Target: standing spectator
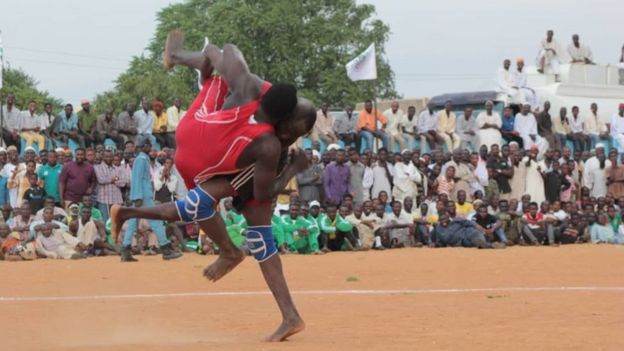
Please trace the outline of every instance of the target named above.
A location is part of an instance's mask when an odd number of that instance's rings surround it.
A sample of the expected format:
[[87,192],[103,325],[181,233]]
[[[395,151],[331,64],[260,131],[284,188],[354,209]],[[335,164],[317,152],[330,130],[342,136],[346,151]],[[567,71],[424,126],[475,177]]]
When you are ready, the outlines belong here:
[[121,174],[122,170],[120,167],[116,167],[113,163],[113,152],[105,149],[102,163],[94,167],[94,171],[97,179],[97,198],[98,208],[102,214],[104,223],[108,220],[111,206],[115,204],[123,204],[123,201],[121,189],[127,185],[127,179]]
[[477,131],[476,140],[477,138],[476,147],[473,145],[475,151],[483,145],[485,145],[489,148],[492,144],[500,145],[502,137],[500,130],[502,126],[501,116],[493,110],[493,102],[489,99],[485,104],[485,110],[478,115],[475,122]]
[[[387,150],[389,145],[390,137],[385,130],[388,120],[384,115],[379,113],[376,109],[373,112],[373,105],[371,100],[367,100],[365,103],[364,110],[359,113],[357,128],[360,138],[366,141],[367,148],[371,150],[375,148],[373,142],[375,138],[382,140],[383,148]],[[378,131],[377,122],[381,122],[382,129]]]
[[373,176],[372,191],[371,196],[373,199],[379,197],[379,195],[382,191],[388,194],[392,194],[392,190],[394,173],[394,166],[387,161],[388,156],[388,152],[385,148],[381,148],[378,152],[378,158],[377,162],[373,165],[372,170]]
[[167,157],[164,162],[163,166],[157,169],[154,175],[154,184],[155,194],[154,198],[157,203],[166,203],[175,201],[177,184],[179,182],[179,178],[172,172],[173,168],[173,159]]
[[354,149],[350,149],[349,152],[349,164],[348,162],[350,179],[349,180],[349,188],[353,196],[353,200],[356,205],[360,205],[363,204],[364,200],[363,177],[364,179],[365,168],[364,164],[359,161],[360,158],[358,150]]
[[591,111],[589,116],[585,120],[585,131],[591,140],[594,148],[601,140],[607,142],[611,144],[611,139],[606,125],[598,115],[598,107],[596,103],[592,103],[590,106]]
[[590,64],[594,64],[593,59],[593,55],[591,50],[589,46],[581,44],[579,40],[579,34],[573,34],[572,39],[572,43],[568,45],[567,50],[571,60],[570,61],[571,63]]
[[95,113],[91,108],[90,101],[86,99],[81,100],[81,105],[82,109],[77,113],[78,119],[78,131],[79,135],[83,137],[85,145],[82,147],[91,147],[95,140],[95,136],[94,129],[95,131],[97,117]]
[[[149,207],[153,206],[153,200],[154,192],[152,176],[152,171],[150,167],[150,159],[148,154],[152,146],[149,139],[145,139],[140,142],[141,151],[135,160],[132,168],[132,172],[130,190],[130,200],[133,202],[135,207],[140,207],[145,206]],[[164,260],[179,258],[182,254],[173,250],[172,246],[166,236],[165,229],[162,221],[154,220],[149,220],[148,222],[151,229],[157,236]],[[131,246],[133,237],[138,227],[138,219],[129,219],[123,239],[121,257],[121,262],[132,262],[137,261],[132,255]]]
[[311,139],[315,141],[323,141],[327,145],[337,143],[338,139],[335,134],[333,129],[334,125],[334,119],[332,115],[328,110],[328,104],[324,102],[321,106],[320,110],[317,111],[317,117],[311,135]]
[[473,116],[473,110],[469,107],[464,108],[464,113],[463,117],[458,119],[456,123],[456,132],[459,136],[461,143],[460,145],[461,149],[466,149],[477,150],[477,145],[476,126],[475,119]]
[[48,157],[47,163],[41,166],[37,172],[38,176],[43,183],[43,187],[47,195],[53,197],[56,204],[61,205],[61,199],[59,189],[59,177],[61,172],[62,166],[61,164],[57,163],[57,156],[56,152],[51,151],[53,152],[49,152]]
[[509,107],[505,107],[503,111],[502,125],[500,130],[503,138],[509,143],[516,142],[522,149],[523,145],[523,139],[519,135],[519,134],[515,129],[515,121],[516,117],[513,114],[513,110]]
[[569,202],[573,200],[572,196],[576,193],[577,187],[574,180],[572,176],[572,171],[570,167],[566,161],[561,166],[562,173],[566,180],[570,185],[567,189],[561,190],[560,195],[560,202]]
[[446,145],[448,152],[451,152],[460,146],[461,140],[459,136],[456,132],[456,116],[452,109],[452,103],[449,99],[445,104],[445,108],[438,112],[437,121],[437,130],[438,138],[443,140]]
[[150,105],[148,100],[145,96],[141,100],[141,108],[134,113],[134,117],[137,121],[137,144],[140,144],[143,139],[148,139],[152,145],[155,144],[156,140],[152,133],[153,131],[154,119],[150,110],[149,111]]
[[418,184],[422,183],[422,177],[416,166],[412,162],[412,153],[405,149],[402,155],[402,162],[396,162],[394,165],[394,178],[393,176],[394,185],[392,194],[395,200],[402,202],[408,197],[411,198],[416,196],[418,192]]
[[345,108],[345,113],[340,115],[335,119],[334,124],[334,131],[338,138],[344,142],[345,146],[351,146],[354,142],[358,151],[360,150],[360,142],[357,133],[357,124],[358,118],[354,114],[352,105],[348,104]]
[[107,108],[103,115],[98,116],[95,124],[95,128],[94,135],[96,143],[103,144],[107,138],[113,140],[117,146],[118,149],[122,149],[124,140],[119,134],[118,121],[114,118],[113,114],[113,110],[111,108]]
[[59,189],[61,203],[67,208],[71,202],[81,202],[84,195],[91,195],[96,184],[96,178],[94,169],[92,165],[85,161],[86,157],[85,149],[81,148],[77,148],[75,156],[75,161],[66,162],[63,166],[59,178]]
[[344,194],[349,193],[350,189],[350,176],[349,167],[345,164],[346,158],[344,149],[339,149],[336,153],[336,159],[325,168],[323,180],[324,180],[324,186],[326,199],[334,204],[339,205]]
[[136,106],[134,103],[128,103],[126,106],[126,110],[120,113],[117,119],[119,131],[119,135],[124,139],[124,146],[128,142],[132,142],[133,144],[137,142],[138,125],[138,121],[135,116]]
[[553,130],[553,126],[552,117],[549,112],[551,107],[550,101],[545,101],[543,107],[542,111],[536,115],[538,126],[538,134],[547,140],[550,149],[559,150],[562,148],[561,139]]
[[444,140],[439,137],[436,131],[437,126],[438,122],[438,114],[433,110],[434,106],[432,102],[429,102],[426,109],[421,112],[418,118],[418,122],[417,126],[420,137],[421,149],[425,150],[425,142],[428,142],[430,149],[434,149],[438,145],[444,144]]
[[366,201],[371,199],[371,191],[374,181],[374,175],[372,165],[372,161],[368,154],[362,154],[361,161],[364,166],[364,172],[362,181],[363,195],[363,200]]
[[411,148],[411,143],[407,142],[407,144],[403,132],[403,126],[405,113],[399,108],[399,104],[396,100],[391,103],[391,108],[383,112],[383,115],[388,118],[387,132],[389,133],[391,139],[391,144],[390,149],[394,149],[394,144],[397,143],[399,144],[399,151],[403,150],[407,148]]
[[305,202],[317,201],[321,201],[321,190],[318,186],[318,182],[322,180],[323,171],[317,162],[314,161],[313,151],[310,149],[306,149],[305,153],[311,166],[297,175],[296,180],[299,186],[299,192],[301,200]]
[[547,142],[539,136],[537,128],[537,121],[534,115],[530,111],[530,105],[524,104],[520,113],[516,114],[516,119],[514,125],[514,129],[523,140],[523,145],[525,150],[532,149],[534,145],[538,148],[540,158],[547,149]]
[[38,176],[34,173],[28,174],[28,180],[31,186],[25,191],[23,199],[30,204],[32,214],[34,215],[43,208],[44,202],[46,197],[46,193],[44,189],[38,185]]
[[604,146],[603,144],[598,144],[595,149],[596,155],[588,159],[584,164],[583,181],[583,186],[589,189],[591,196],[598,197],[606,196],[607,192],[607,171],[612,166],[611,161],[606,158]]
[[14,145],[19,146],[20,139],[19,138],[20,116],[21,111],[15,106],[15,96],[12,94],[8,94],[5,106],[2,106],[2,113],[3,117],[2,124],[2,136],[5,143],[8,146]]
[[172,146],[175,150],[176,147],[175,140],[175,132],[180,121],[185,114],[187,112],[181,109],[181,99],[175,96],[173,106],[169,107],[166,112],[167,114],[167,129],[168,139],[172,142]]
[[83,136],[79,134],[78,129],[78,119],[77,115],[73,111],[73,105],[67,103],[64,108],[64,112],[60,114],[57,118],[59,120],[58,124],[55,122],[58,126],[58,129],[54,131],[53,137],[54,136],[66,146],[70,139],[78,143],[82,149],[85,147],[85,142]]
[[4,166],[1,173],[3,178],[7,179],[7,185],[9,196],[9,202],[12,208],[17,208],[18,196],[18,190],[15,186],[14,188],[8,187],[8,184],[20,170],[19,163],[19,157],[17,149],[13,144],[7,148],[8,162]]
[[[10,203],[9,198],[9,194],[7,186],[8,180],[9,178],[1,171],[0,172],[0,209],[5,205]],[[7,158],[6,154],[7,154],[6,150],[0,146],[0,170],[4,168]]]
[[167,124],[168,122],[167,115],[164,111],[164,106],[162,102],[158,100],[154,100],[152,104],[153,111],[150,111],[151,118],[153,119],[153,128],[152,133],[156,140],[162,148],[167,147],[173,147],[175,142],[170,139],[170,136],[167,131]]
[[537,160],[538,149],[535,145],[527,152],[527,156],[522,160],[521,167],[525,168],[519,174],[525,174],[526,179],[525,184],[524,194],[529,194],[531,200],[537,203],[542,203],[545,199],[543,174],[546,170],[542,169]]
[[433,189],[437,188],[438,194],[444,194],[447,196],[454,194],[455,180],[454,182],[455,176],[455,166],[448,166],[444,175],[440,174],[433,183]]
[[613,193],[614,197],[618,199],[624,196],[624,155],[622,155],[619,166],[617,160],[617,153],[610,153],[609,158],[611,162],[611,167],[608,171],[608,179],[609,183],[608,188],[608,193]]
[[32,144],[36,142],[39,150],[45,150],[45,137],[40,132],[42,123],[42,119],[37,113],[37,103],[33,100],[29,102],[28,111],[23,111],[20,113],[19,122],[20,137],[24,139],[26,144],[25,146],[32,146]]
[[568,116],[568,123],[570,127],[571,133],[568,138],[574,142],[575,150],[585,151],[585,150],[589,151],[591,148],[591,140],[585,132],[585,119],[581,116],[579,116],[579,110],[578,106],[572,106],[572,116]]
[[557,201],[560,201],[561,193],[566,191],[571,185],[565,175],[560,172],[559,162],[555,159],[552,163],[550,171],[544,174],[545,194],[546,200],[551,204]]

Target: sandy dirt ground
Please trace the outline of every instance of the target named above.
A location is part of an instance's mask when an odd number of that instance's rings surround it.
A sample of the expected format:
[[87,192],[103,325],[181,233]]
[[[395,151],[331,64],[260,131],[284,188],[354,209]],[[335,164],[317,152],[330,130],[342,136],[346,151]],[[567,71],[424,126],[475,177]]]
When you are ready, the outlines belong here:
[[254,260],[249,257],[234,271],[217,283],[210,283],[201,276],[202,269],[215,257],[189,254],[176,261],[165,262],[159,257],[141,257],[136,264],[120,264],[117,258],[95,258],[79,261],[0,262],[0,316],[1,350],[446,350],[624,350],[624,247],[583,245],[552,248],[511,248],[504,250],[451,249],[404,249],[379,252],[334,253],[323,256],[290,256],[282,257],[294,298],[307,325],[306,330],[279,344],[262,343],[262,338],[270,334],[280,321],[279,313]]

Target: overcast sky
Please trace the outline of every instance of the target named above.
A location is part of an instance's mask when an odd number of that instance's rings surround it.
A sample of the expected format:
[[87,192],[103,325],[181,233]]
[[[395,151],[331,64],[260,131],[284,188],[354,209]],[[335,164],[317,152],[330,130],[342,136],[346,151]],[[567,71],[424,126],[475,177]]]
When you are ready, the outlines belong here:
[[[624,42],[624,31],[621,26],[624,0],[594,0],[589,2],[578,0],[469,1],[461,0],[377,0],[361,1],[375,4],[379,18],[389,23],[392,33],[385,52],[395,73],[397,90],[405,97],[429,96],[440,93],[478,90],[491,88],[494,74],[504,58],[524,57],[528,64],[533,63],[541,40],[546,30],[552,28],[561,44],[567,46],[573,33],[580,33],[581,41],[591,45],[596,62],[615,63]],[[114,79],[127,68],[129,59],[135,55],[140,55],[154,33],[156,11],[176,0],[1,0],[0,5],[0,21],[5,51],[5,60],[13,67],[20,67],[40,81],[39,87],[69,102],[76,103],[83,97],[93,98],[96,94],[112,88]]]

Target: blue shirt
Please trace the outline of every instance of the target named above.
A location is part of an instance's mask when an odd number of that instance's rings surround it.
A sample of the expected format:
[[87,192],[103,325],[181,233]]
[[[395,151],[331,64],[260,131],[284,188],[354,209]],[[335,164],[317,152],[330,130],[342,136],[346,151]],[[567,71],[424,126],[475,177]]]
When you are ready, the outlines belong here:
[[9,192],[7,186],[8,178],[0,176],[0,207],[4,205],[9,203]]
[[514,130],[515,118],[515,116],[511,116],[511,118],[507,118],[503,116],[501,119],[502,119],[502,128],[501,128],[503,131],[510,132]]
[[149,156],[145,152],[140,152],[133,163],[130,190],[130,201],[152,199],[154,195],[151,176],[151,169]]
[[76,114],[74,113],[73,112],[69,119],[67,118],[65,112],[60,112],[59,117],[60,122],[58,128],[58,132],[61,133],[67,133],[78,128],[78,118]]

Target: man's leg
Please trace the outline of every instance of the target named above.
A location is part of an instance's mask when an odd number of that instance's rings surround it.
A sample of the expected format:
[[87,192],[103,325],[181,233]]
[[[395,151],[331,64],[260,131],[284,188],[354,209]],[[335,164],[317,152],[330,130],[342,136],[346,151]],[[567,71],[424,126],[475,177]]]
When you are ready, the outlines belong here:
[[[264,277],[275,299],[282,314],[283,321],[279,328],[273,334],[267,338],[267,341],[282,341],[291,335],[301,331],[306,327],[298,312],[294,304],[283,273],[281,261],[279,254],[275,254],[266,259],[260,261],[260,267]],[[271,208],[270,204],[258,206],[246,206],[242,212],[246,219],[250,229],[260,226],[270,226],[271,220]],[[250,239],[248,230],[248,240]],[[255,236],[253,240],[257,240]]]
[[166,68],[171,68],[175,65],[183,65],[200,71],[203,78],[207,78],[213,73],[213,67],[202,51],[191,52],[183,50],[184,38],[183,32],[175,31],[168,34],[167,40],[166,42],[163,63]]
[[533,245],[537,245],[538,244],[538,240],[537,239],[528,225],[524,225],[522,228],[522,233],[525,239],[525,242],[529,241],[528,242]]
[[[364,140],[366,143],[366,147],[371,150],[374,150],[374,146],[373,141],[374,140],[373,136],[370,132],[366,131],[360,131],[359,134],[360,138]],[[362,151],[360,150],[359,150],[360,152]]]
[[453,150],[453,142],[448,134],[444,133],[438,133],[438,137],[442,139],[447,148],[446,152],[452,152]]

